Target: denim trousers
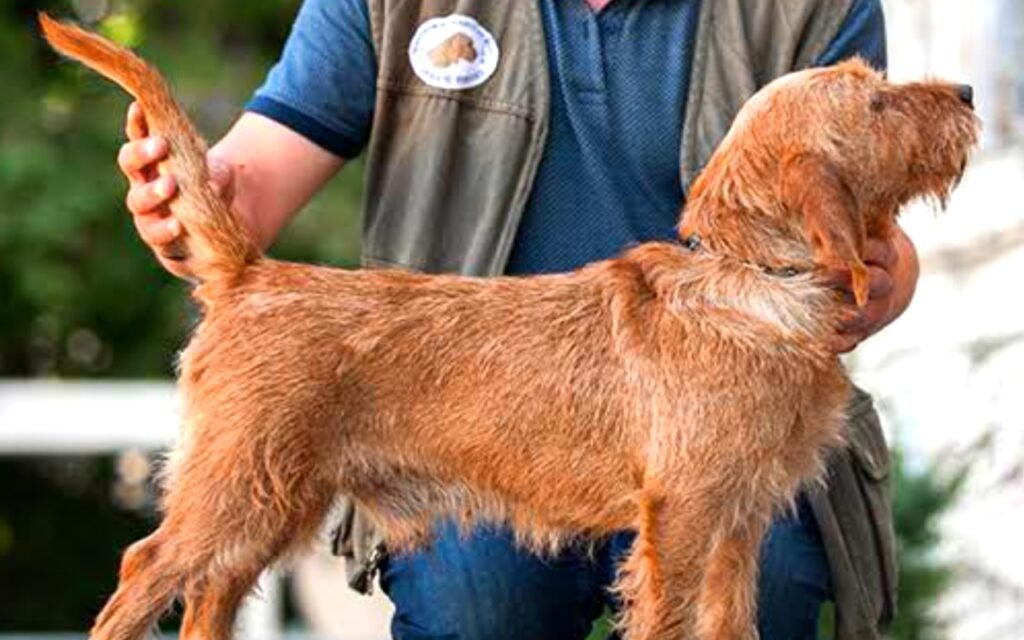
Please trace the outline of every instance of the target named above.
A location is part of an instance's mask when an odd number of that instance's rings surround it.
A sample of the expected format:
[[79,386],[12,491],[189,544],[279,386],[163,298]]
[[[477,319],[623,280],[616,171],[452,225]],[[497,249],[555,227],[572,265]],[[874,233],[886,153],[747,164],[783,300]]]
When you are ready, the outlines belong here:
[[[450,524],[440,526],[433,544],[417,552],[388,558],[381,568],[381,585],[397,607],[391,628],[394,640],[585,640],[594,621],[607,607],[614,611],[618,605],[610,591],[619,561],[627,554],[634,538],[632,533],[615,534],[595,550],[569,549],[553,557],[538,557],[516,546],[510,531],[496,527],[480,527],[467,537]],[[773,523],[761,549],[758,604],[758,624],[761,640],[812,640],[816,635],[820,606],[831,597],[829,571],[818,528],[806,500],[800,499],[795,513],[781,516]]]

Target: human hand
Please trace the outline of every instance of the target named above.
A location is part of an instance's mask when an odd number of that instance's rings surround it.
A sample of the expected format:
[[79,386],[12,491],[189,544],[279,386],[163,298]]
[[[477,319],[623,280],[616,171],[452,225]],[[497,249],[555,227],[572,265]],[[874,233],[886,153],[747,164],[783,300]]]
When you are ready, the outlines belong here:
[[831,341],[830,348],[836,353],[848,353],[868,337],[878,332],[897,318],[906,310],[913,296],[919,276],[919,264],[916,252],[910,240],[898,226],[894,226],[892,234],[887,238],[869,238],[865,248],[865,264],[868,268],[869,282],[869,298],[865,307],[857,307],[853,302],[850,272],[845,270],[829,272],[827,282],[836,289],[844,293],[847,301],[847,312]]
[[[174,217],[168,204],[177,192],[177,183],[172,175],[159,175],[158,164],[168,157],[169,145],[165,138],[149,134],[145,115],[136,101],[128,109],[125,129],[128,139],[118,153],[118,165],[131,183],[125,203],[131,212],[139,236],[152,250],[164,268],[178,277],[190,278],[193,274],[189,267],[184,245],[185,232],[179,220]],[[229,164],[207,157],[211,187],[229,203],[233,200],[234,176]]]

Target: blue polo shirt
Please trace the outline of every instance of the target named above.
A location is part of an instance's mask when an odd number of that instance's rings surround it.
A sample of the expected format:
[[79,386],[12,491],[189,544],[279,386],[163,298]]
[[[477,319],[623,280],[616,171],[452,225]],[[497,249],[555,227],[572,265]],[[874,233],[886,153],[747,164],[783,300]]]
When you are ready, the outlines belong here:
[[[700,0],[616,0],[597,14],[582,0],[538,0],[543,18],[552,92],[549,137],[507,266],[510,274],[566,271],[617,254],[630,245],[649,240],[672,238],[684,197],[679,180],[679,154]],[[374,107],[376,66],[369,15],[365,0],[304,0],[281,57],[246,108],[276,120],[344,159],[356,157],[368,143]],[[879,69],[886,65],[885,32],[880,0],[855,0],[838,34],[817,64],[826,65],[859,54]]]

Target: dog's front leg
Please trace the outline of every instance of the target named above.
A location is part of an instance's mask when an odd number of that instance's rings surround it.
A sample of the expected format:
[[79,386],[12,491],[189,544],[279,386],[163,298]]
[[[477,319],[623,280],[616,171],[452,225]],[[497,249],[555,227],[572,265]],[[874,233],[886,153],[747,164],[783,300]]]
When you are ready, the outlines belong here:
[[727,529],[716,541],[711,551],[705,568],[698,607],[697,627],[699,640],[757,640],[758,635],[755,622],[756,602],[756,580],[759,558],[760,544],[767,527],[757,520]]
[[691,496],[687,499],[664,492],[648,483],[639,500],[637,538],[629,556],[622,566],[616,588],[625,605],[621,624],[624,640],[678,640],[694,637],[697,605],[701,586],[701,577],[710,548],[707,526],[709,515],[715,512],[714,505]]

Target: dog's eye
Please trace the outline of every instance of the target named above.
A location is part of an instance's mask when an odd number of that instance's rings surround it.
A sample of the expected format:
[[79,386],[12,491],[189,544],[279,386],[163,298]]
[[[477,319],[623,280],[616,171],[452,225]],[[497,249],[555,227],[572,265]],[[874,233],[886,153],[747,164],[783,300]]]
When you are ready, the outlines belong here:
[[884,97],[880,94],[875,93],[871,98],[869,106],[872,112],[880,112],[884,110],[886,105]]

